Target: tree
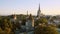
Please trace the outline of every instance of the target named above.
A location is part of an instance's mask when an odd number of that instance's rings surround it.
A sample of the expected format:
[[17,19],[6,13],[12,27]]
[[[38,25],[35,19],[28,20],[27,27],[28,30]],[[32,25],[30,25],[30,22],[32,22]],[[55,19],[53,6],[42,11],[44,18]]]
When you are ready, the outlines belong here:
[[0,34],[2,34],[2,30],[3,31],[0,26]]
[[46,25],[43,26],[43,24],[39,25],[35,30],[35,34],[58,34],[58,31],[57,33],[56,28],[49,25],[48,26]]
[[35,25],[38,25],[39,23],[43,24],[47,24],[48,22],[46,18],[42,18],[38,19],[35,23]]
[[58,28],[60,28],[60,24],[56,26],[58,26]]
[[41,23],[46,23],[44,24],[48,23],[47,19],[45,18],[40,18],[39,21]]
[[6,34],[10,34],[11,33],[11,29],[6,27],[4,31],[5,33]]

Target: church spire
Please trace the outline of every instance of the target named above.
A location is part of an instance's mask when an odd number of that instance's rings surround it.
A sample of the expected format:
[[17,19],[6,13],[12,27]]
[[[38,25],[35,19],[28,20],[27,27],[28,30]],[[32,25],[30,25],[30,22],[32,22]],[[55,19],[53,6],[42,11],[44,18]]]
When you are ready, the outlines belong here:
[[39,3],[38,13],[37,11],[37,17],[40,18],[40,12],[41,14],[40,5]]
[[39,5],[39,12],[40,10],[40,3]]

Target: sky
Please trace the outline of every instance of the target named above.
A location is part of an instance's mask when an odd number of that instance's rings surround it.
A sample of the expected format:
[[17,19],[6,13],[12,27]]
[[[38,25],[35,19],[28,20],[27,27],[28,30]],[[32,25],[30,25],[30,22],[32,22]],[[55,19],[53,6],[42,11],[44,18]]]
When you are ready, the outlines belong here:
[[46,15],[60,15],[60,0],[0,0],[0,15],[4,15],[17,14],[27,14],[27,10],[29,14],[31,13],[33,15],[37,15],[38,7],[39,9],[39,5],[40,3],[40,7],[41,13],[42,13]]

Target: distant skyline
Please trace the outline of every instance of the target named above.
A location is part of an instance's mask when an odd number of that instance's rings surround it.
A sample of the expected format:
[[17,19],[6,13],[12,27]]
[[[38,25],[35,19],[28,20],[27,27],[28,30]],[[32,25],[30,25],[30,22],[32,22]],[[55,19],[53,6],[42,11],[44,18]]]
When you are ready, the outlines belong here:
[[46,15],[60,15],[60,0],[0,0],[0,15],[4,15],[17,14],[27,14],[27,10],[28,11],[30,15],[30,13],[33,15],[37,15],[38,8],[39,6],[39,2],[40,4],[40,8],[42,13]]

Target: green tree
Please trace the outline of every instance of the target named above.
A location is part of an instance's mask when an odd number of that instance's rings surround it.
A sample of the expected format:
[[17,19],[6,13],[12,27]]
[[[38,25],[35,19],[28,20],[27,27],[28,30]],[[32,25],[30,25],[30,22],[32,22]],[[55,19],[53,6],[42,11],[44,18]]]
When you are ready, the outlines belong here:
[[58,26],[58,28],[60,28],[60,24],[56,26]]
[[0,34],[2,34],[2,30],[3,31],[0,26]]
[[9,27],[8,22],[8,20],[6,19],[4,19],[4,25],[5,27]]
[[47,24],[48,22],[46,18],[40,18],[39,21],[40,23],[44,23]]
[[46,18],[42,18],[38,19],[36,22],[35,20],[35,25],[38,25],[39,23],[43,24],[47,24],[48,22]]
[[42,24],[38,26],[35,30],[35,34],[58,34],[58,31],[57,33],[56,28],[49,25],[47,25],[49,26],[45,25]]
[[11,33],[11,29],[6,27],[4,31],[5,33],[6,34],[10,34]]

